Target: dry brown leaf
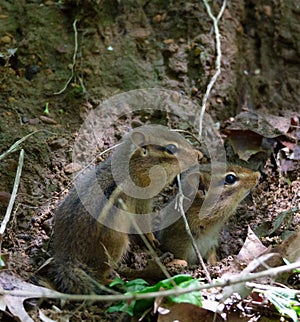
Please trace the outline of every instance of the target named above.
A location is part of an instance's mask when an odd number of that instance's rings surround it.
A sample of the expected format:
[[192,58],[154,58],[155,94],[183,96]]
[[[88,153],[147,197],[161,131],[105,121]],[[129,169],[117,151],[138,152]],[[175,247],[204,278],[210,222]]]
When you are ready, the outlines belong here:
[[251,156],[259,152],[264,152],[264,149],[262,147],[262,143],[263,137],[260,135],[252,131],[248,130],[227,130],[227,129],[223,132],[226,134],[229,141],[234,151],[239,157],[239,158],[243,160],[248,161]]
[[157,322],[172,322],[176,321],[185,322],[209,322],[214,321],[214,316],[216,315],[215,321],[223,321],[219,314],[213,312],[209,310],[196,306],[192,304],[184,303],[178,303],[180,304],[175,304],[167,308],[162,307],[158,308],[158,317]]
[[[26,282],[22,280],[17,276],[13,273],[8,271],[0,271],[0,286],[2,290],[16,290],[32,292],[36,292],[40,298],[44,292],[45,294],[48,290],[48,289],[31,284]],[[8,308],[12,315],[16,317],[22,322],[33,322],[33,321],[26,311],[23,304],[24,301],[32,297],[25,296],[21,296],[1,295],[0,298],[0,310],[4,311]]]
[[274,249],[274,251],[280,253],[280,255],[284,258],[286,258],[289,262],[293,263],[294,262],[300,261],[300,230],[298,230],[291,236],[281,244],[281,245]]
[[264,115],[258,114],[254,112],[246,111],[248,112],[243,112],[237,115],[234,120],[234,123],[227,128],[233,130],[245,130],[243,131],[249,130],[254,132],[264,137],[269,138],[275,138],[279,136],[287,134],[290,127],[291,122],[289,118],[275,116],[273,115]]
[[291,126],[291,120],[287,118],[270,115],[262,115],[252,112],[242,112],[235,117],[234,122],[223,131],[229,141],[234,153],[238,155],[240,159],[247,161],[256,155],[257,160],[265,160],[271,153],[274,145],[277,141],[284,142],[287,144],[295,146],[295,137],[288,132]]
[[255,234],[249,226],[248,228],[248,232],[247,237],[242,248],[236,258],[240,261],[239,262],[247,265],[249,263],[254,259],[259,257],[260,255],[266,251],[267,247],[264,246],[259,239]]

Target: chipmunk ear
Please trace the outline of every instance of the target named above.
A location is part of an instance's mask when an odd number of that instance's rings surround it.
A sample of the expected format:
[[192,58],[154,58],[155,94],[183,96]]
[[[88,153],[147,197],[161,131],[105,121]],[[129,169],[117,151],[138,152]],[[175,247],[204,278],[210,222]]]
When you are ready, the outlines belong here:
[[131,134],[131,140],[134,145],[138,147],[145,145],[146,139],[145,134],[143,132],[135,131]]

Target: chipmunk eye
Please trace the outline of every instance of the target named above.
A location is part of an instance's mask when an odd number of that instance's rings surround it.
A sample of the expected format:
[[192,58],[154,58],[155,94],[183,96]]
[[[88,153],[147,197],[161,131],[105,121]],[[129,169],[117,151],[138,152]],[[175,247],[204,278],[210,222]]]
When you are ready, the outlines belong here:
[[178,149],[176,145],[172,144],[170,144],[166,146],[165,149],[169,154],[173,154],[177,153]]
[[231,185],[235,183],[238,179],[235,174],[231,173],[230,173],[226,175],[224,183],[226,184],[224,185]]

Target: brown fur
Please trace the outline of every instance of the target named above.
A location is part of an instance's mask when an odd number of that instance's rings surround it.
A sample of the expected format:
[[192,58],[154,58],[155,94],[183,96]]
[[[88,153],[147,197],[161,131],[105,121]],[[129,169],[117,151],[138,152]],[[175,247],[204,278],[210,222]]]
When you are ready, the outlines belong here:
[[[98,283],[106,284],[112,269],[127,251],[129,244],[128,234],[108,228],[102,223],[114,223],[123,230],[129,229],[131,224],[127,217],[120,216],[118,199],[122,199],[127,210],[133,213],[148,213],[152,211],[152,197],[145,199],[133,198],[118,190],[112,174],[112,159],[110,158],[96,167],[96,175],[88,172],[76,185],[77,190],[73,188],[57,209],[54,223],[53,254],[54,262],[51,273],[54,283],[60,291],[70,293],[102,293]],[[163,169],[166,175],[166,184],[170,183],[180,171],[184,170],[196,164],[200,154],[178,134],[171,132],[160,126],[152,126],[135,130],[124,139],[124,143],[116,149],[117,165],[122,166],[122,162],[126,163],[130,158],[129,167],[132,182],[141,187],[147,187],[151,181],[149,171],[153,166],[158,165]],[[161,148],[174,142],[178,147],[178,152],[174,155]],[[160,172],[153,171],[151,179],[157,175],[159,180]],[[150,241],[153,235],[149,234]],[[105,192],[101,196],[101,190]],[[89,207],[89,212],[85,206]],[[97,220],[101,217],[101,222]]]
[[[202,257],[212,262],[215,261],[215,251],[218,244],[218,240],[219,234],[224,225],[236,209],[238,205],[250,191],[258,182],[260,174],[249,169],[234,165],[228,167],[225,174],[220,171],[220,173],[214,173],[214,175],[221,178],[216,180],[218,187],[207,194],[207,191],[210,183],[211,174],[205,170],[200,174],[202,187],[206,192],[201,190],[197,192],[194,200],[191,206],[186,212],[186,217],[192,233]],[[161,250],[171,252],[178,258],[186,260],[191,264],[198,264],[198,259],[195,253],[190,239],[186,231],[183,220],[180,217],[176,222],[159,232],[158,240],[161,244]],[[227,173],[234,173],[238,180],[232,185],[224,185],[224,179]],[[216,197],[211,204],[209,203],[202,208],[204,200],[212,197]],[[163,221],[169,214],[164,213],[160,214]]]

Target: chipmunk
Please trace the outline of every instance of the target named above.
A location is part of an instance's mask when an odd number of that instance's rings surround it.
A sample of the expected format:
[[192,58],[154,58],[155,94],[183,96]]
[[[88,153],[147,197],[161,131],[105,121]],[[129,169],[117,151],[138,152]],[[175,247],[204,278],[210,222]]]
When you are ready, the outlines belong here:
[[[134,129],[126,136],[110,158],[95,167],[95,171],[91,171],[83,176],[75,185],[57,209],[54,220],[53,239],[53,261],[51,270],[52,280],[59,291],[70,293],[79,293],[83,294],[102,293],[99,283],[107,284],[113,266],[119,262],[128,249],[129,245],[128,232],[132,223],[126,214],[126,210],[133,214],[149,214],[152,210],[152,200],[164,187],[173,181],[177,174],[196,164],[202,156],[201,152],[195,149],[179,134],[159,125],[147,125]],[[143,231],[151,230],[151,226],[147,220]],[[154,242],[154,236],[148,232],[148,238]]]
[[[245,198],[252,188],[256,186],[260,177],[260,173],[237,165],[228,165],[226,171],[215,169],[212,174],[200,167],[200,180],[199,189],[190,207],[186,212],[186,217],[192,234],[202,257],[211,263],[215,263],[216,259],[216,249],[218,245],[218,238],[220,232],[241,201]],[[186,260],[190,264],[197,264],[198,260],[197,256],[193,248],[192,243],[186,231],[183,219],[179,218],[176,222],[161,230],[158,234],[157,238],[161,245],[161,250],[173,253],[175,257]],[[168,214],[163,212],[160,215],[163,221],[168,218]],[[207,194],[207,191],[211,182],[213,185]]]

